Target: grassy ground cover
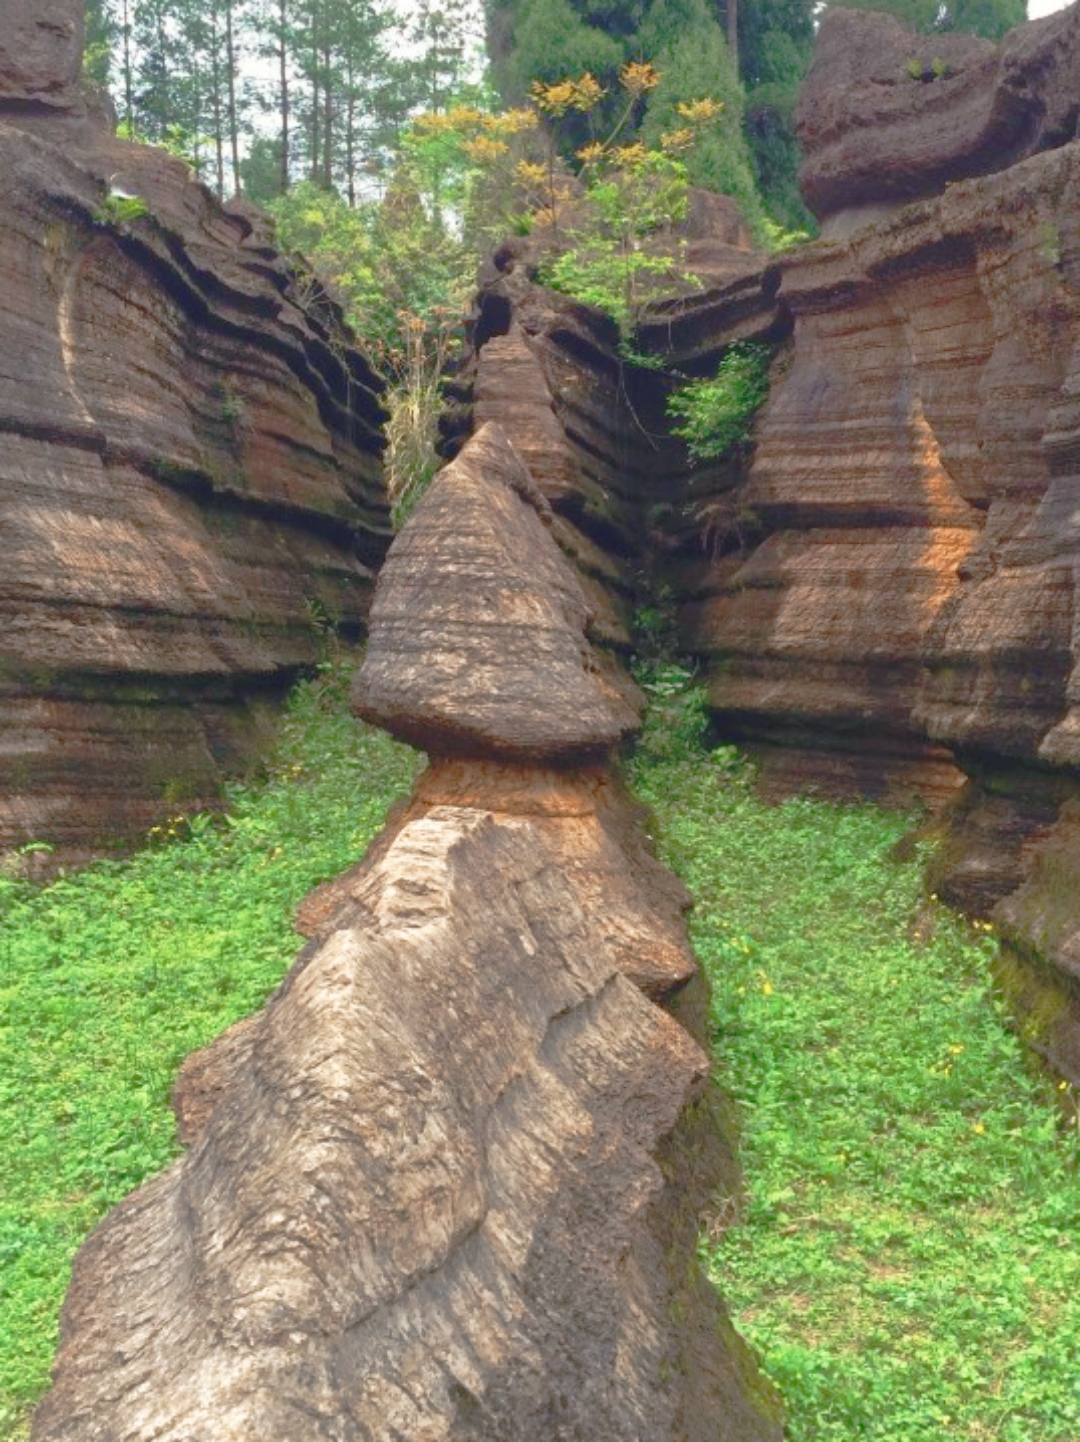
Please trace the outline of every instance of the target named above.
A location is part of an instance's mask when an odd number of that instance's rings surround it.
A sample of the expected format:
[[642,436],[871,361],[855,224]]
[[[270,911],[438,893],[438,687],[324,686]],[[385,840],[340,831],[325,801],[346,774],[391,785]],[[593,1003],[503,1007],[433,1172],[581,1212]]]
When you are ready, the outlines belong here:
[[126,863],[102,864],[42,889],[0,880],[0,1438],[24,1436],[27,1411],[46,1383],[71,1256],[91,1225],[133,1187],[162,1168],[177,1151],[168,1095],[182,1057],[261,1004],[302,944],[289,923],[294,906],[313,885],[336,874],[363,852],[393,800],[406,789],[417,764],[415,754],[351,720],[344,702],[345,668],[337,666],[296,690],[268,783],[234,793],[227,820],[204,815],[164,828],[156,843]]
[[[787,1401],[792,1442],[937,1442],[1074,1442],[1080,1434],[1080,1260],[1074,1246],[1080,1203],[1074,1140],[1061,1136],[1049,1089],[1031,1078],[988,988],[993,939],[921,897],[919,862],[891,859],[909,821],[869,806],[835,806],[810,798],[771,808],[755,798],[747,768],[730,749],[710,752],[699,744],[701,706],[681,672],[653,674],[654,715],[631,775],[638,792],[654,809],[662,851],[697,893],[693,939],[714,980],[717,1057],[742,1113],[749,1194],[740,1226],[704,1246],[708,1263]],[[347,717],[340,668],[298,688],[268,783],[235,793],[228,820],[182,822],[128,863],[103,865],[42,889],[0,881],[0,1438],[22,1436],[28,1407],[44,1386],[71,1254],[97,1217],[176,1152],[167,1096],[181,1058],[261,1002],[298,949],[289,918],[298,898],[358,856],[414,773],[417,757]]]
[[748,768],[729,747],[709,754],[698,744],[694,697],[679,696],[679,675],[652,682],[659,699],[645,747],[632,768],[637,790],[656,815],[662,852],[696,894],[693,941],[713,980],[715,1043],[723,1077],[740,1108],[748,1189],[742,1220],[720,1243],[704,1242],[709,1267],[786,1401],[791,1442],[937,1442],[1075,1442],[1080,1435],[1080,1183],[1075,1135],[1062,1135],[1050,1085],[1033,1079],[993,997],[988,972],[995,941],[921,896],[919,859],[899,862],[892,852],[911,820],[874,808],[799,798],[777,808],[755,797]]

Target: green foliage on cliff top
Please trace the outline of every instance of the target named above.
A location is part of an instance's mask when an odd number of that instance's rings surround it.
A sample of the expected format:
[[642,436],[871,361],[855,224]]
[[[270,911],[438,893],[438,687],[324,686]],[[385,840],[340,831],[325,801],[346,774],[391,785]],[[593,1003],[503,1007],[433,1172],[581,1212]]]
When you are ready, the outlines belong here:
[[347,669],[336,664],[297,688],[269,780],[261,789],[234,791],[228,818],[189,817],[161,829],[159,841],[127,862],[102,864],[40,889],[0,877],[0,1393],[0,1438],[23,1437],[26,1413],[45,1386],[72,1254],[104,1212],[176,1155],[175,1126],[167,1101],[181,1059],[262,1003],[303,944],[290,925],[294,907],[307,891],[357,860],[381,825],[388,806],[406,789],[417,766],[417,755],[351,719],[344,702]]
[[904,23],[928,34],[956,32],[969,33],[996,40],[1027,19],[1027,0],[832,0],[833,3],[889,13]]
[[[709,97],[725,106],[722,122],[687,157],[689,182],[734,196],[751,226],[764,244],[764,212],[743,127],[744,94],[737,67],[729,53],[716,8],[706,0],[653,0],[646,4],[623,0],[598,8],[568,0],[510,0],[492,7],[489,27],[493,40],[493,70],[506,103],[521,104],[534,80],[551,83],[589,71],[609,93],[595,118],[600,128],[611,124],[619,108],[618,71],[627,62],[646,61],[662,73],[661,85],[640,104],[625,135],[655,148],[664,132],[679,127],[677,105]],[[555,128],[564,157],[572,163],[576,150],[597,134],[579,115],[567,114]]]
[[747,1188],[741,1224],[702,1243],[710,1270],[786,1401],[789,1442],[1074,1442],[1080,1434],[1080,1255],[1076,1247],[1080,1202],[1076,1132],[1062,1136],[1048,1084],[1033,1079],[991,993],[989,966],[995,939],[922,895],[920,858],[898,861],[893,850],[911,821],[868,804],[840,805],[806,797],[771,806],[755,796],[750,769],[732,748],[702,749],[703,698],[674,667],[648,682],[656,697],[645,745],[632,767],[638,794],[654,809],[664,856],[696,894],[691,926],[695,947],[712,980],[714,1041],[721,1079],[740,1107]]

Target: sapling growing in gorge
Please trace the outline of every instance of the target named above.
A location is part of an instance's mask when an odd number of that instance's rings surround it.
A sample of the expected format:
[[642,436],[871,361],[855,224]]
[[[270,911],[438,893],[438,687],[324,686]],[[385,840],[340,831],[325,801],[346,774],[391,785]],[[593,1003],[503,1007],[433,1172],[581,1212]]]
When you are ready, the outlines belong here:
[[688,381],[672,393],[667,402],[668,414],[677,421],[672,427],[673,433],[686,441],[690,456],[697,461],[715,459],[748,438],[753,417],[768,396],[771,354],[767,346],[752,342],[737,342],[728,348],[714,377]]

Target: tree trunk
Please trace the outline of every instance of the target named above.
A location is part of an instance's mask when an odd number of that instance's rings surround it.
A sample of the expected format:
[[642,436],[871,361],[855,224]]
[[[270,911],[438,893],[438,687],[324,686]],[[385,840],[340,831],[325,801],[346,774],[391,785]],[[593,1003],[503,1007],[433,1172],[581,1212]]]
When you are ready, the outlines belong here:
[[279,43],[281,135],[281,193],[285,194],[289,188],[290,172],[289,92],[287,62],[287,0],[279,0],[279,20],[280,24]]
[[323,79],[324,101],[324,122],[323,141],[324,163],[324,183],[327,190],[332,189],[333,179],[333,122],[334,114],[331,57],[331,52],[328,46],[323,51],[324,75]]
[[212,12],[211,29],[211,69],[212,107],[217,178],[216,187],[219,200],[224,200],[224,135],[222,111],[220,61],[220,48],[216,18],[216,12]]
[[226,0],[225,7],[228,115],[234,194],[238,196],[242,193],[239,160],[238,119],[236,97],[236,73],[237,67],[233,23],[233,0]]
[[131,46],[131,26],[129,8],[129,0],[123,0],[123,34],[124,56],[125,113],[129,131],[129,139],[134,133],[133,90],[133,80]]
[[320,178],[320,157],[319,138],[320,116],[320,91],[318,6],[312,6],[310,40],[311,56],[312,97],[310,127],[310,180],[317,184]]
[[165,30],[163,12],[159,10],[157,17],[157,37],[161,68],[160,81],[158,89],[159,94],[157,122],[160,138],[167,138],[168,129],[172,121],[172,114],[169,67],[169,55],[168,42]]
[[738,21],[738,0],[726,0],[727,8],[726,16],[727,22],[727,43],[735,66],[736,74],[738,74],[739,60]]

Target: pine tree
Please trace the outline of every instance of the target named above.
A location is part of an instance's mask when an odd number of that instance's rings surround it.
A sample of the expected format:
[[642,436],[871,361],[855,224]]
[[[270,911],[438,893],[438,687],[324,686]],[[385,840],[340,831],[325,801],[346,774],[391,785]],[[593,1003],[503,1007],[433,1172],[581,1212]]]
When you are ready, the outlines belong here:
[[111,80],[113,53],[119,33],[116,17],[108,0],[87,0],[86,11],[86,35],[83,62],[83,75],[96,85],[107,86]]

